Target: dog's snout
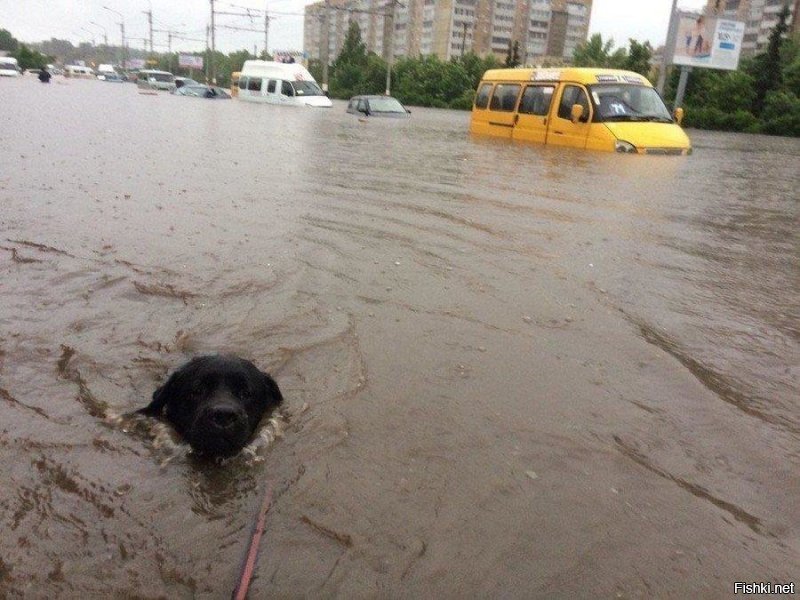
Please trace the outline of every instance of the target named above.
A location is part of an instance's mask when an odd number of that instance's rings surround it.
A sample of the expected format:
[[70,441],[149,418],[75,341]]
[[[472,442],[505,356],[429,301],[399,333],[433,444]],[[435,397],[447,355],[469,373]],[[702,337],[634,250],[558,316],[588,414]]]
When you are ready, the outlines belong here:
[[243,416],[241,412],[231,407],[213,407],[208,412],[208,418],[210,422],[221,429],[229,429],[235,426],[238,422],[242,420]]

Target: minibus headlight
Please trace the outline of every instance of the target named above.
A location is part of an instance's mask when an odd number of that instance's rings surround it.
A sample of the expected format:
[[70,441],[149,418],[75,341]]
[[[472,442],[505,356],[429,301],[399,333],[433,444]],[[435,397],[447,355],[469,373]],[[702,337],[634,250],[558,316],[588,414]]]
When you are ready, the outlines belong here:
[[634,145],[628,142],[620,140],[615,140],[615,151],[622,153],[636,153],[637,151]]

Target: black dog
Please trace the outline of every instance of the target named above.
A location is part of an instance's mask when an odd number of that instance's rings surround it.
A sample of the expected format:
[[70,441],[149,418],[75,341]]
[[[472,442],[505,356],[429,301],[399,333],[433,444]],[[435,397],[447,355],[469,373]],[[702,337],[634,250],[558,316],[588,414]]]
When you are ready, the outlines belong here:
[[283,399],[277,384],[269,375],[261,371],[251,362],[235,356],[212,355],[194,358],[171,375],[166,383],[154,392],[152,402],[138,412],[146,415],[159,417],[163,415],[197,453],[213,456],[226,456],[233,455],[245,446],[253,435],[265,413],[277,407]]

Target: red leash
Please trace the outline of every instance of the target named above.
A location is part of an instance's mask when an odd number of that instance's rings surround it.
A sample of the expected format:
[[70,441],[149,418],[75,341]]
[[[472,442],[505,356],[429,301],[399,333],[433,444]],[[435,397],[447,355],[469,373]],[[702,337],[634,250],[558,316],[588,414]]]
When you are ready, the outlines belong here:
[[240,574],[239,582],[232,595],[232,600],[245,600],[251,580],[253,576],[256,564],[259,544],[265,528],[265,521],[267,513],[270,507],[272,496],[272,483],[268,482],[261,507],[251,535],[251,539]]

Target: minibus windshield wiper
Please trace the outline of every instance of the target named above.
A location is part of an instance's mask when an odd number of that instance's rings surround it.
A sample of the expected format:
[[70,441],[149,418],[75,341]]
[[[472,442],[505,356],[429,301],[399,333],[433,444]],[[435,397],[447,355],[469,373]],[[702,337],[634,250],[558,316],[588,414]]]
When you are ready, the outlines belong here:
[[602,118],[604,122],[618,121],[647,122],[673,122],[670,118],[653,115],[610,115]]
[[602,120],[607,122],[610,121],[638,121],[642,119],[635,115],[620,114],[618,115],[610,115],[602,117]]
[[651,115],[649,116],[644,116],[640,118],[643,120],[657,122],[671,123],[673,122],[671,118],[661,116]]

